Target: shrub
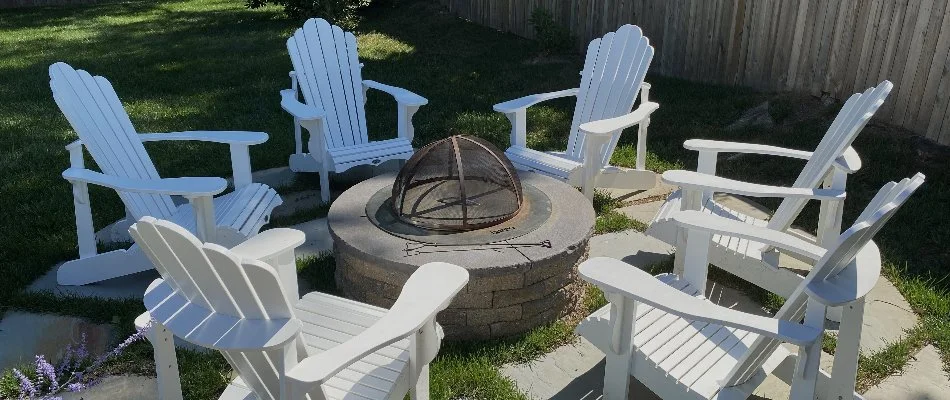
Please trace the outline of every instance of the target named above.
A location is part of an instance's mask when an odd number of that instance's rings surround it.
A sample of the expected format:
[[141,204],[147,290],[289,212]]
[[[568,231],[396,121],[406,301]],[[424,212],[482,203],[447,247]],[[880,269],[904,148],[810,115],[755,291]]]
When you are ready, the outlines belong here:
[[285,12],[289,17],[297,19],[304,19],[312,17],[321,17],[344,29],[350,30],[355,28],[359,20],[357,10],[370,4],[371,0],[245,0],[248,8],[254,9],[270,4],[283,6]]
[[574,39],[569,30],[555,21],[550,11],[543,8],[535,8],[531,15],[529,22],[533,25],[537,40],[541,47],[542,51],[553,53],[571,53],[574,49]]

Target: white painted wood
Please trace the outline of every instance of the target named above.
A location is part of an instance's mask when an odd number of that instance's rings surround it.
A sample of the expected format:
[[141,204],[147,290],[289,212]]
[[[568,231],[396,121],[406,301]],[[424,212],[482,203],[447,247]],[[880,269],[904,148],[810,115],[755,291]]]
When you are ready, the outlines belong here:
[[[706,212],[757,226],[786,231],[808,200],[822,201],[818,234],[819,242],[826,247],[839,234],[846,175],[857,171],[861,165],[860,159],[850,145],[893,87],[890,82],[884,81],[877,86],[852,96],[841,110],[814,152],[787,149],[765,145],[693,139],[684,142],[685,148],[700,152],[700,172],[668,171],[666,182],[703,191],[705,199],[700,207]],[[802,279],[798,275],[777,267],[778,254],[767,244],[725,235],[713,235],[709,261],[728,272],[786,298]],[[792,187],[775,187],[741,182],[703,174],[714,162],[712,154],[721,153],[751,153],[809,160]],[[761,197],[777,197],[784,200],[771,218],[763,220],[729,208],[711,199],[716,192]],[[676,246],[681,239],[670,217],[682,209],[700,209],[681,204],[685,197],[679,190],[670,195],[651,223],[646,233]],[[676,272],[682,272],[682,257],[676,256]],[[832,176],[831,184],[825,184],[828,175]]]
[[[591,42],[588,48],[579,88],[528,96],[497,104],[493,107],[495,111],[504,113],[511,123],[511,141],[506,153],[516,168],[540,173],[583,187],[585,194],[592,199],[593,187],[608,187],[645,190],[655,186],[655,177],[645,168],[647,131],[651,115],[660,105],[649,100],[649,85],[643,82],[654,52],[640,28],[632,25],[624,25],[617,30]],[[526,131],[526,109],[543,101],[569,96],[577,97],[572,125],[568,136],[568,146],[564,152],[541,152],[527,148]],[[610,166],[609,162],[624,129],[638,124],[637,159],[635,169],[620,169]],[[639,93],[640,105],[632,109]]]
[[609,400],[624,400],[628,398],[629,388],[631,357],[634,351],[634,339],[637,328],[636,324],[637,306],[635,301],[616,293],[611,293],[607,295],[611,303],[611,319],[615,321],[623,321],[623,323],[615,324],[611,336],[611,343],[610,350],[606,354],[605,381],[603,398]]
[[[88,183],[78,180],[72,182],[76,225],[77,229],[78,246],[78,250],[80,258],[85,258],[97,255],[96,239],[88,190]],[[84,164],[82,147],[81,143],[77,141],[67,146],[70,156],[70,169],[84,169]]]
[[153,346],[156,371],[164,371],[157,375],[158,398],[164,400],[182,400],[182,393],[174,342],[174,335],[165,327],[152,319],[150,314],[146,312],[138,316],[134,322],[137,329],[148,329],[146,337]]
[[[831,372],[834,377],[847,376],[853,376],[857,374],[860,349],[860,340],[863,327],[863,320],[865,299],[862,298],[843,307],[835,351],[835,360]],[[826,399],[849,398],[851,393],[855,392],[855,384],[854,380],[839,379],[829,380]]]
[[[817,380],[820,362],[821,350],[821,340],[799,347],[798,359],[789,396],[791,400],[810,400],[815,399]],[[825,306],[813,299],[809,299],[805,316],[804,325],[819,329],[824,326],[825,320]]]
[[[711,233],[706,231],[690,229],[686,229],[686,244],[685,249],[681,249],[684,265],[682,277],[700,292],[705,293],[708,270],[709,249],[710,245]],[[691,213],[698,213],[696,210]]]
[[[625,393],[627,378],[610,369],[626,371],[664,399],[746,399],[764,379],[765,374],[790,372],[782,378],[792,383],[792,399],[816,399],[829,394],[846,398],[861,398],[854,390],[863,299],[879,278],[881,265],[880,254],[871,239],[925,179],[918,173],[912,178],[885,185],[853,225],[836,238],[828,249],[763,225],[758,226],[696,210],[679,211],[670,220],[687,233],[679,252],[685,253],[686,272],[683,277],[666,273],[653,278],[643,270],[615,259],[593,257],[579,266],[581,276],[607,293],[610,304],[592,314],[577,327],[578,332],[607,354],[608,368],[605,377],[605,393]],[[800,279],[783,307],[772,317],[762,317],[718,306],[702,298],[708,254],[713,234],[734,237],[796,253],[816,260],[815,266],[804,279]],[[846,308],[843,342],[830,378],[818,368],[827,307],[840,305]],[[631,333],[633,348],[627,352],[626,363],[620,360],[621,344],[626,333]],[[784,342],[798,345],[800,350],[796,358],[779,345]],[[637,303],[637,310],[628,318],[622,317],[628,302]],[[696,198],[700,192],[694,190],[688,196]],[[794,368],[785,367],[790,361],[796,364]]]
[[[418,108],[428,103],[426,99],[405,89],[361,79],[362,66],[358,61],[356,37],[352,34],[319,18],[311,18],[287,40],[287,47],[295,70],[291,72],[293,88],[281,91],[281,107],[294,117],[295,153],[289,157],[290,168],[297,172],[319,172],[322,200],[329,202],[329,172],[342,172],[356,165],[376,165],[390,159],[406,160],[413,154],[412,141],[414,134],[412,118]],[[387,141],[387,148],[377,148],[375,153],[368,153],[369,147],[377,143],[369,140],[366,125],[365,96],[367,89],[376,89],[393,96],[397,103],[397,141]],[[304,148],[301,127],[309,132],[310,136],[306,151]],[[341,152],[363,156],[340,159]],[[303,95],[303,101],[299,100],[298,93]]]
[[684,188],[693,189],[704,191],[725,192],[738,195],[758,197],[778,197],[790,199],[838,200],[844,200],[845,192],[841,190],[774,186],[750,183],[701,173],[693,171],[677,170],[672,170],[662,173],[662,180],[666,183]]
[[[781,339],[796,344],[808,344],[820,337],[819,331],[792,322],[757,316],[719,306],[708,301],[687,294],[655,279],[644,271],[618,260],[602,257],[596,257],[585,262],[578,268],[583,278],[610,293],[620,293],[625,297],[647,304],[668,314],[696,321],[715,323]],[[687,282],[689,288],[700,291]],[[671,323],[676,318],[670,318]],[[647,330],[641,329],[641,333]]]
[[183,132],[155,133],[143,133],[139,134],[139,138],[142,142],[165,141],[197,141],[247,146],[261,144],[265,143],[268,139],[268,135],[263,132],[229,131],[185,131]]
[[[80,139],[68,145],[71,167],[63,172],[63,177],[73,185],[80,259],[64,263],[57,272],[57,282],[62,285],[84,285],[149,269],[148,262],[137,248],[97,255],[87,185],[91,183],[115,189],[123,202],[130,222],[148,215],[173,220],[200,234],[202,238],[224,244],[231,244],[255,235],[267,221],[272,210],[283,202],[276,192],[264,185],[252,183],[248,146],[263,143],[268,139],[266,132],[202,131],[137,134],[115,91],[106,79],[60,62],[49,66],[50,84],[54,99]],[[142,142],[187,140],[229,144],[236,189],[234,193],[211,199],[226,190],[227,182],[221,178],[160,178]],[[102,172],[86,169],[82,161],[84,147],[93,157]],[[182,195],[192,200],[190,205],[175,206],[171,195]]]
[[219,350],[238,376],[222,395],[221,399],[401,399],[411,391],[414,399],[428,399],[428,365],[438,353],[442,333],[435,321],[436,314],[445,308],[468,281],[468,272],[460,267],[443,263],[430,263],[419,268],[410,278],[392,309],[388,310],[316,292],[300,298],[283,286],[284,282],[296,281],[295,269],[281,270],[265,261],[286,257],[293,260],[293,249],[304,242],[304,233],[288,229],[269,230],[231,249],[211,243],[203,243],[186,229],[168,221],[145,216],[130,228],[131,235],[144,250],[162,276],[150,285],[143,298],[147,311],[139,320],[155,319],[149,338],[155,345],[161,399],[181,399],[171,334],[200,346]]
[[782,231],[772,230],[762,226],[756,226],[699,211],[683,211],[673,216],[672,220],[681,226],[700,231],[713,232],[732,237],[754,240],[758,242],[775,246],[810,259],[817,262],[826,252],[825,248],[806,241]]
[[[878,86],[867,89],[864,93],[853,95],[845,104],[826,134],[805,166],[801,174],[792,186],[814,188],[821,184],[825,175],[830,171],[836,159],[843,154],[849,148],[860,132],[879,108],[893,88],[893,84],[888,81],[882,81]],[[776,211],[769,223],[769,227],[783,230],[788,229],[807,201],[803,199],[790,199],[783,202]]]

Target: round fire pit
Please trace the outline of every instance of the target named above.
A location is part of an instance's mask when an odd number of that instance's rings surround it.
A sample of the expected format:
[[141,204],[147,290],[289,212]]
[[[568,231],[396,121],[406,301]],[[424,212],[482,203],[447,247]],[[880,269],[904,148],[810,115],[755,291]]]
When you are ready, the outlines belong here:
[[438,260],[466,267],[470,274],[470,282],[438,319],[449,339],[485,339],[513,335],[577,312],[583,295],[583,286],[577,275],[576,266],[586,258],[589,239],[593,232],[595,214],[588,200],[576,189],[562,182],[533,173],[518,173],[524,189],[524,203],[518,214],[500,224],[480,229],[459,232],[431,231],[410,226],[398,226],[401,221],[385,211],[391,209],[389,195],[395,180],[395,174],[377,176],[352,187],[335,200],[328,214],[329,230],[334,241],[337,285],[347,297],[383,307],[391,307],[409,276],[421,265]]

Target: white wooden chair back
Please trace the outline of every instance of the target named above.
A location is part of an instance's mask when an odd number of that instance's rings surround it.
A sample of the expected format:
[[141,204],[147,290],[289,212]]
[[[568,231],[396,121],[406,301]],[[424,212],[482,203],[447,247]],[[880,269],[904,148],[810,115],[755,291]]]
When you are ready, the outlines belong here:
[[[203,329],[208,334],[228,335],[243,320],[282,320],[295,319],[293,307],[285,295],[277,273],[271,266],[257,260],[241,259],[229,250],[213,243],[203,243],[185,229],[171,222],[145,216],[130,228],[130,232],[160,273],[164,282],[173,293],[167,298],[182,297],[188,300],[180,308],[175,317],[176,323],[165,324],[167,328],[177,336],[185,338]],[[280,372],[276,369],[284,366],[281,349],[272,350],[220,351],[233,369],[260,399],[280,399]],[[195,313],[195,318],[181,318],[180,314],[190,312]],[[218,319],[212,324],[205,321]],[[302,340],[298,333],[296,341]]]
[[[104,77],[91,75],[83,70],[77,70],[65,63],[57,62],[49,67],[50,85],[55,101],[103,173],[126,178],[152,180],[160,177],[111,84]],[[148,215],[164,218],[171,216],[176,208],[170,196],[157,194],[118,192],[129,212],[135,219]]]
[[367,143],[368,139],[364,106],[365,101],[361,75],[361,66],[358,59],[356,38],[353,34],[318,18],[311,18],[288,39],[287,46],[301,91],[307,104],[315,106],[323,110],[326,114],[324,121],[325,144],[328,149]]
[[[800,321],[804,316],[809,296],[824,292],[820,288],[821,284],[832,283],[837,291],[848,291],[836,294],[846,299],[845,303],[862,298],[874,285],[880,272],[880,263],[853,263],[859,252],[864,251],[874,236],[924,181],[924,176],[919,173],[913,177],[904,179],[898,183],[890,182],[879,191],[853,225],[839,236],[836,242],[817,263],[776,314],[776,318],[792,321]],[[765,337],[760,337],[751,346],[730,374],[724,386],[731,386],[743,383],[752,377],[762,364],[781,342]]]
[[[821,185],[836,159],[844,153],[885,100],[893,87],[892,83],[885,80],[875,87],[869,88],[865,92],[853,94],[845,103],[799,176],[794,183],[792,187],[807,188],[815,188]],[[807,199],[796,198],[783,201],[767,225],[774,230],[785,230],[793,223],[807,202]]]
[[[639,27],[628,24],[591,42],[588,47],[572,123],[566,154],[575,160],[583,161],[584,151],[584,138],[578,127],[587,122],[617,117],[630,113],[643,83],[654,53],[654,49]],[[614,132],[612,141],[600,152],[605,158],[613,153],[621,132]],[[610,159],[604,159],[602,165],[607,165]]]

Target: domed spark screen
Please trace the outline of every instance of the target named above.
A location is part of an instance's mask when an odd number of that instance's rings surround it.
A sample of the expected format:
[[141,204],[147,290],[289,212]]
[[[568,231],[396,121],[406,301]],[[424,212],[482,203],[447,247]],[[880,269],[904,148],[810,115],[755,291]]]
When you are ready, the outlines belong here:
[[478,229],[501,223],[517,215],[522,206],[523,196],[521,183],[511,163],[502,152],[488,142],[472,136],[460,135],[450,137],[430,144],[417,151],[398,174],[392,190],[392,206],[396,216],[404,222],[428,229],[456,231],[464,231]]

